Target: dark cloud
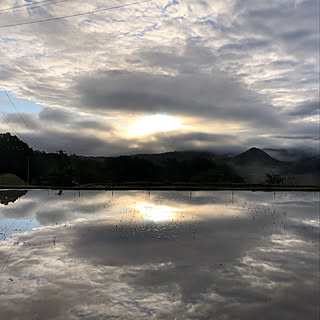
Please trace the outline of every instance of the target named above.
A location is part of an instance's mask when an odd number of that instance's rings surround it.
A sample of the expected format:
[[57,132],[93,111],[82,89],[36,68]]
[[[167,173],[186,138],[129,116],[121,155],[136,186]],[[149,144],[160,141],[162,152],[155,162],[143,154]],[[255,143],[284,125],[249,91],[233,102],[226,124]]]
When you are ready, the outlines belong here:
[[35,118],[35,114],[29,113],[21,112],[19,113],[10,113],[6,115],[6,118],[11,125],[15,128],[15,125],[17,125],[25,131],[25,130],[29,131],[30,134],[32,129],[33,130],[39,130],[41,127],[41,123],[38,122]]
[[[64,132],[50,128],[45,130],[36,136],[39,146],[34,146],[42,150],[45,147],[46,152],[55,152],[61,149],[65,150],[69,153],[76,153],[80,155],[105,155],[113,152],[112,148],[109,148],[113,141],[115,148],[117,145],[116,138],[111,141],[105,141],[105,139],[97,137],[94,133],[90,134],[85,133],[80,130],[76,130],[72,132]],[[125,150],[121,148],[120,144],[116,150],[118,151],[125,152]],[[26,141],[30,137],[25,133]]]
[[169,150],[173,151],[180,150],[208,150],[220,152],[228,151],[232,150],[237,151],[239,150],[239,145],[242,142],[240,138],[235,135],[220,134],[208,134],[201,132],[184,133],[178,132],[165,132],[163,133],[158,133],[153,135],[153,139],[149,142],[147,141],[142,144],[146,149],[152,148],[152,144],[153,145],[160,147],[160,150]]
[[69,124],[70,127],[77,129],[93,129],[101,132],[102,133],[106,133],[106,132],[110,133],[114,131],[115,129],[114,125],[105,122],[92,120],[79,120]]
[[278,67],[285,66],[287,67],[288,66],[292,67],[297,65],[298,63],[292,60],[276,60],[272,62],[272,64]]
[[287,41],[296,41],[300,39],[304,39],[307,38],[313,34],[313,32],[304,30],[294,30],[296,31],[286,32],[281,35],[281,38]]
[[77,84],[75,88],[81,97],[82,108],[106,113],[115,111],[133,113],[163,113],[173,115],[181,115],[205,117],[227,121],[234,121],[262,126],[278,126],[282,123],[272,108],[266,104],[257,96],[230,76],[222,72],[214,71],[210,74],[194,75],[182,74],[175,76],[167,76],[137,72],[111,71],[113,72],[99,72],[90,76],[83,76],[76,80]]
[[87,116],[82,116],[75,112],[70,111],[63,109],[58,108],[46,107],[40,111],[38,117],[41,123],[45,122],[49,122],[57,126],[61,126],[65,128],[70,128],[76,130],[81,130],[92,129],[98,132],[107,132],[111,133],[115,130],[115,126],[110,122],[104,121],[100,119],[91,119]]
[[291,136],[273,136],[273,138],[283,139],[296,140],[313,140],[317,137],[313,136],[305,136],[293,135]]
[[307,116],[311,116],[318,115],[320,111],[320,106],[319,101],[310,101],[312,102],[307,102],[301,105],[299,105],[289,112],[290,115],[296,116],[300,116],[304,117]]
[[223,53],[228,52],[233,52],[242,51],[247,52],[250,50],[262,49],[262,50],[269,46],[270,46],[271,42],[266,40],[262,40],[251,38],[253,39],[242,39],[237,43],[230,44],[224,45],[219,48],[219,52]]
[[40,111],[39,115],[38,115],[40,120],[43,121],[55,122],[62,123],[67,123],[70,121],[72,121],[76,114],[70,111],[63,109],[46,107]]
[[196,74],[207,68],[211,68],[215,67],[217,63],[217,59],[213,53],[211,49],[205,46],[199,41],[189,39],[184,46],[183,51],[179,53],[174,47],[162,46],[156,47],[151,50],[143,49],[136,52],[135,54],[143,59],[143,61],[151,66],[156,67],[161,67],[162,69],[170,71],[175,70],[181,73],[189,73]]

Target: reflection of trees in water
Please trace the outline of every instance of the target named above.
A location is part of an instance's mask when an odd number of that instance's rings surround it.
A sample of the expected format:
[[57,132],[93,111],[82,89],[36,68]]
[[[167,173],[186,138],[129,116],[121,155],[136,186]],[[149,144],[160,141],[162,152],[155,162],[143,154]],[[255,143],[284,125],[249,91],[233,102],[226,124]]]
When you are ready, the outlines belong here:
[[11,201],[13,203],[18,199],[26,194],[28,192],[25,190],[7,190],[5,191],[0,191],[0,203],[4,205],[8,205]]

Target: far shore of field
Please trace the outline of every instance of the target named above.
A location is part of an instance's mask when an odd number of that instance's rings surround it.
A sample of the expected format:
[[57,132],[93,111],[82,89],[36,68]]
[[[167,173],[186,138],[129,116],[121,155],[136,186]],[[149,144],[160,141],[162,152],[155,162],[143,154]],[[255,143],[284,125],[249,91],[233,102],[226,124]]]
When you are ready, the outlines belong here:
[[162,191],[160,190],[169,191],[198,191],[233,190],[263,191],[307,191],[316,192],[320,191],[320,186],[294,185],[275,185],[253,184],[178,184],[163,184],[141,183],[127,183],[123,184],[108,184],[104,185],[90,184],[69,187],[61,186],[48,186],[26,185],[0,185],[0,190],[11,189],[22,189],[27,190],[36,189],[45,190],[49,189],[56,190],[149,190]]

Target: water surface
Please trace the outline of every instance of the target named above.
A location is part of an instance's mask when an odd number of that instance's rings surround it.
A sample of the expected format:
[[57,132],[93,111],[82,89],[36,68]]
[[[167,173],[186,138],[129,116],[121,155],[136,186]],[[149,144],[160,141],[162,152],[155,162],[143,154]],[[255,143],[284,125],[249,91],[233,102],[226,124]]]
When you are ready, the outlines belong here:
[[0,192],[0,319],[211,319],[319,319],[319,193],[285,192],[214,191],[210,192],[154,191],[76,191],[13,190]]

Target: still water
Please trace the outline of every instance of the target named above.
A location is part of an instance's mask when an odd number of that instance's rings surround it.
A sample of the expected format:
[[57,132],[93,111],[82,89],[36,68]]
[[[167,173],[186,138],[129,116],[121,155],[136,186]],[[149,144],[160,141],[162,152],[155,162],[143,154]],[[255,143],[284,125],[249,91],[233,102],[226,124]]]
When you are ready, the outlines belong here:
[[208,192],[156,191],[78,191],[13,190],[0,192],[0,319],[40,319],[177,319],[319,319],[319,193],[285,192],[216,191]]

